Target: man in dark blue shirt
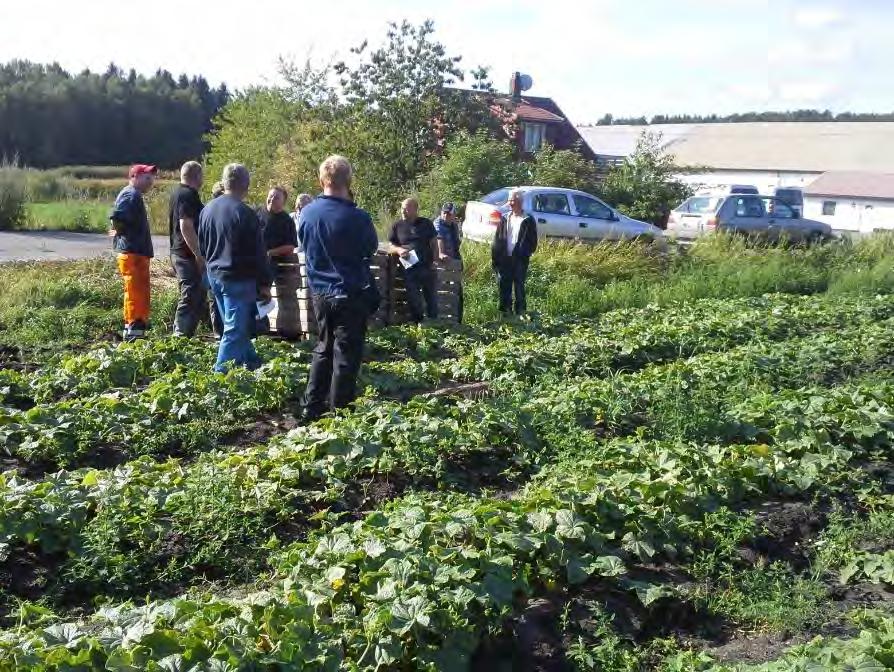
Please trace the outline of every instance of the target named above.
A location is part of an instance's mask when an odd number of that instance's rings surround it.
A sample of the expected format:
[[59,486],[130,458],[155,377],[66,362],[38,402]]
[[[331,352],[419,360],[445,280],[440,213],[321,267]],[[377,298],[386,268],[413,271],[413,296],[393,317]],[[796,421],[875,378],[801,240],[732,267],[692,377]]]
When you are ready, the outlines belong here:
[[[457,262],[462,268],[462,260],[460,251],[461,239],[459,224],[456,218],[456,209],[453,202],[445,202],[442,207],[440,216],[433,221],[437,235],[439,255],[439,260],[443,263]],[[461,281],[458,287],[458,307],[457,312],[458,320],[461,324],[463,318],[464,296]]]
[[247,168],[240,164],[228,164],[223,171],[224,194],[212,200],[201,212],[198,238],[200,255],[205,259],[209,282],[224,324],[215,371],[224,372],[230,362],[250,368],[256,368],[261,364],[251,340],[255,317],[257,300],[269,301],[269,287],[272,281],[261,228],[255,211],[243,202],[249,190],[250,178]]
[[118,194],[112,211],[109,216],[114,249],[117,253],[117,265],[124,282],[124,340],[129,341],[144,337],[150,317],[150,262],[154,253],[147,212],[143,196],[153,187],[158,169],[153,165],[138,164],[131,167],[129,173],[129,184]]
[[323,193],[301,211],[299,226],[300,243],[305,253],[306,268],[318,329],[318,341],[315,347],[304,402],[304,418],[309,421],[318,418],[329,409],[341,408],[349,404],[356,396],[356,380],[360,368],[368,318],[378,307],[378,291],[370,271],[370,261],[378,246],[377,236],[370,216],[348,198],[353,171],[349,162],[342,156],[330,156],[321,165],[319,173]]

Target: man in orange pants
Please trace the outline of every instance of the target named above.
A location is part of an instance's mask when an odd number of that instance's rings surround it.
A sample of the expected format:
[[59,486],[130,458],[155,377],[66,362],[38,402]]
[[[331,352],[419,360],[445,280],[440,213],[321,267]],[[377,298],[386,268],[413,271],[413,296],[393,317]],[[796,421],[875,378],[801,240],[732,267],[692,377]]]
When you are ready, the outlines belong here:
[[149,265],[154,254],[147,212],[143,196],[153,187],[158,169],[153,165],[138,164],[131,167],[129,174],[129,184],[119,193],[110,217],[118,268],[124,282],[124,341],[131,341],[145,337],[150,315],[150,282]]

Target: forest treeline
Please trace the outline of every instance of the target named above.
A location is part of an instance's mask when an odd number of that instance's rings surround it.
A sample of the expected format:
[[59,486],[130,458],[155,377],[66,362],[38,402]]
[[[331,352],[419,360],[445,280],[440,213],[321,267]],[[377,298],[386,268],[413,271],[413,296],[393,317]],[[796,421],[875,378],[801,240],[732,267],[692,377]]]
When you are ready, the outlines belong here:
[[102,74],[87,70],[73,75],[57,64],[44,65],[18,60],[0,66],[0,159],[40,168],[67,165],[122,165],[135,162],[153,163],[171,169],[188,159],[201,157],[205,151],[204,136],[210,131],[213,118],[230,97],[225,84],[213,88],[203,76],[174,75],[163,69],[150,77],[111,64]]
[[596,126],[615,125],[652,125],[675,124],[714,123],[781,122],[894,122],[894,112],[886,113],[862,113],[848,112],[834,113],[829,110],[802,109],[802,110],[735,113],[728,115],[692,115],[688,114],[676,115],[656,115],[649,119],[644,116],[636,117],[615,117],[611,114],[606,114],[596,122]]

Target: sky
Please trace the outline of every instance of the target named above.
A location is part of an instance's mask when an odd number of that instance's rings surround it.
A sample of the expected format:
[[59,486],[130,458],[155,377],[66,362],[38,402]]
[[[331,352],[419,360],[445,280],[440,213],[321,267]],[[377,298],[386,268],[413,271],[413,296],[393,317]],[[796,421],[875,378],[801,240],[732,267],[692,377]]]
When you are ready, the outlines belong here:
[[574,123],[592,123],[607,112],[617,116],[694,113],[699,114],[811,108],[867,112],[894,111],[894,0],[533,0],[331,0],[313,3],[302,0],[131,1],[121,0],[0,0],[0,60],[56,61],[71,71],[105,69],[109,62],[150,74],[160,67],[176,73],[201,74],[215,84],[224,81],[232,89],[277,81],[277,57],[324,62],[349,56],[349,49],[367,39],[373,47],[383,41],[388,21],[433,19],[437,38],[469,68],[488,65],[496,88],[506,90],[513,70],[529,74],[534,82],[530,94],[553,97]]

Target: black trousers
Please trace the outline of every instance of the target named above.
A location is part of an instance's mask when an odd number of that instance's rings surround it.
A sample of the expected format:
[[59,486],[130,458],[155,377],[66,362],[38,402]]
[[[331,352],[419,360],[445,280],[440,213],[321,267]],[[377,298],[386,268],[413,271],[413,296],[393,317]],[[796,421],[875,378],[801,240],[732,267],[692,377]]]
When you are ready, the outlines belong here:
[[435,273],[432,267],[418,264],[408,269],[403,269],[409,311],[412,320],[418,323],[422,321],[426,316],[432,320],[438,317],[437,295],[435,285]]
[[171,254],[171,261],[178,279],[179,291],[179,297],[174,320],[174,331],[175,335],[193,336],[200,322],[204,320],[209,323],[215,334],[219,336],[223,333],[223,321],[214,300],[209,300],[209,288],[206,276],[200,269],[194,257],[175,254]]
[[312,300],[318,328],[318,340],[313,352],[307,388],[305,393],[304,404],[307,413],[324,413],[328,407],[333,409],[345,407],[356,398],[356,383],[360,368],[367,327],[368,311],[360,297],[336,297],[314,294]]
[[513,306],[513,290],[515,295],[514,312],[520,315],[526,311],[526,291],[525,287],[528,271],[529,259],[525,257],[507,256],[500,261],[496,269],[498,275],[499,293],[499,311],[509,313]]

